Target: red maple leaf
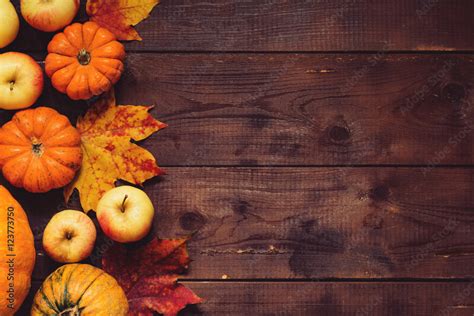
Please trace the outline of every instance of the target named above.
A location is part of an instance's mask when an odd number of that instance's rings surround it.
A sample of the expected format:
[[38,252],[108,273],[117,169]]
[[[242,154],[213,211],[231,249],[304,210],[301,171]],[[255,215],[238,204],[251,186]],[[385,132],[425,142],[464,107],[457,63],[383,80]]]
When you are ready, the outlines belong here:
[[117,244],[108,250],[102,260],[103,269],[110,274],[115,277],[126,293],[129,303],[129,315],[151,315],[156,312],[169,316],[175,315],[187,305],[201,303],[202,299],[195,295],[191,290],[176,282],[179,274],[185,272],[190,261],[186,246],[187,239],[154,239],[144,246],[131,248],[125,245]]

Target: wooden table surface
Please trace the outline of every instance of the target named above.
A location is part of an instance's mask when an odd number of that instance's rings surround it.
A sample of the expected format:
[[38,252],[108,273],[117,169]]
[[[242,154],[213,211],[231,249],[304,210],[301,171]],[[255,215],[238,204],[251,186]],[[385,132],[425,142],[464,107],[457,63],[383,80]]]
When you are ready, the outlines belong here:
[[[474,182],[474,113],[474,0],[164,0],[138,28],[144,42],[127,43],[126,71],[115,89],[119,104],[154,104],[153,115],[170,126],[142,143],[169,173],[144,185],[156,205],[155,233],[161,237],[193,235],[189,246],[193,262],[183,282],[206,300],[201,306],[187,308],[183,314],[232,315],[474,315]],[[78,206],[77,197],[67,206],[60,190],[37,196],[7,187],[23,202],[34,230],[38,252],[32,293],[56,266],[40,250],[43,227],[56,211]],[[41,63],[51,35],[32,30],[23,20],[20,37],[7,49],[30,53]],[[85,102],[73,102],[50,87],[49,79],[39,103],[59,109],[73,120],[87,109]],[[91,260],[95,265],[109,242],[101,235]],[[13,113],[0,111],[0,123],[6,122]],[[31,302],[31,295],[19,315],[27,315]],[[78,21],[87,19],[82,8]]]

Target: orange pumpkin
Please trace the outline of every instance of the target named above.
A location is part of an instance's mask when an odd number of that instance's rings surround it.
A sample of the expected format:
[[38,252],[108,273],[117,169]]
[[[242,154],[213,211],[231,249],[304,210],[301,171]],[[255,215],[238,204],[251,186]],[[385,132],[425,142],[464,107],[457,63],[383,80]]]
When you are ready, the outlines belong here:
[[66,264],[55,271],[46,279],[36,294],[34,298],[31,314],[33,316],[53,315],[84,316],[126,316],[129,308],[127,299],[123,290],[114,278],[102,270],[87,264]]
[[31,192],[46,192],[52,189],[62,187],[72,181],[82,162],[82,151],[80,146],[81,140],[79,132],[71,125],[67,117],[60,114],[53,109],[44,107],[17,112],[11,120],[0,129],[0,166],[4,176],[11,184]]
[[125,57],[125,52],[124,47],[111,32],[94,22],[86,22],[85,24],[75,23],[65,28],[64,32],[56,34],[48,45],[48,53],[45,63],[45,68],[47,75],[51,78],[53,86],[62,93],[66,93],[71,99],[78,100],[80,99],[85,100],[109,90],[119,79],[124,68],[123,61]]
[[32,232],[30,228],[27,216],[21,206],[3,186],[0,186],[0,248],[0,286],[0,315],[5,316],[13,315],[19,308],[22,304],[29,291],[31,282],[31,275],[35,262],[35,255],[34,240]]

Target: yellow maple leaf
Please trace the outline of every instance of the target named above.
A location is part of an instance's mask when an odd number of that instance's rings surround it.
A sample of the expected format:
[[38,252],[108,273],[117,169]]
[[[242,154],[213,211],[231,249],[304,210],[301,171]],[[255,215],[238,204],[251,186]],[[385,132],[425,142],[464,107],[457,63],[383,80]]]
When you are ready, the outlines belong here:
[[81,134],[81,145],[83,152],[83,160],[81,169],[73,182],[66,187],[64,193],[66,201],[68,201],[74,189],[78,189],[82,206],[85,212],[95,209],[98,202],[105,192],[113,188],[117,180],[121,179],[134,184],[140,184],[153,177],[164,173],[156,164],[156,160],[151,153],[131,141],[140,141],[168,125],[154,119],[149,113],[151,106],[116,105],[114,93],[112,90],[93,104],[86,114],[78,119],[76,127]]
[[86,6],[86,11],[91,20],[108,29],[116,35],[119,40],[143,40],[133,27],[149,16],[149,15],[152,10],[159,2],[159,0],[88,0]]

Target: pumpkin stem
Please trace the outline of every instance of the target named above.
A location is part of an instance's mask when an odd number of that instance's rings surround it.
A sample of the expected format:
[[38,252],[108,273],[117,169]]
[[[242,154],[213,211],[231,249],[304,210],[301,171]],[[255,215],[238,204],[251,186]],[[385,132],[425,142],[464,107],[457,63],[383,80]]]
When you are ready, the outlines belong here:
[[43,144],[41,143],[39,143],[34,140],[33,139],[32,146],[32,151],[36,156],[41,157],[44,151]]
[[71,308],[66,309],[58,314],[58,316],[80,316],[80,313],[79,308],[77,305]]
[[90,63],[91,57],[89,52],[87,52],[85,48],[82,48],[79,52],[77,56],[77,58],[80,64],[83,65],[87,65]]
[[123,200],[121,206],[121,210],[123,214],[125,211],[125,205],[127,198],[128,200],[128,195],[125,195],[124,199]]

